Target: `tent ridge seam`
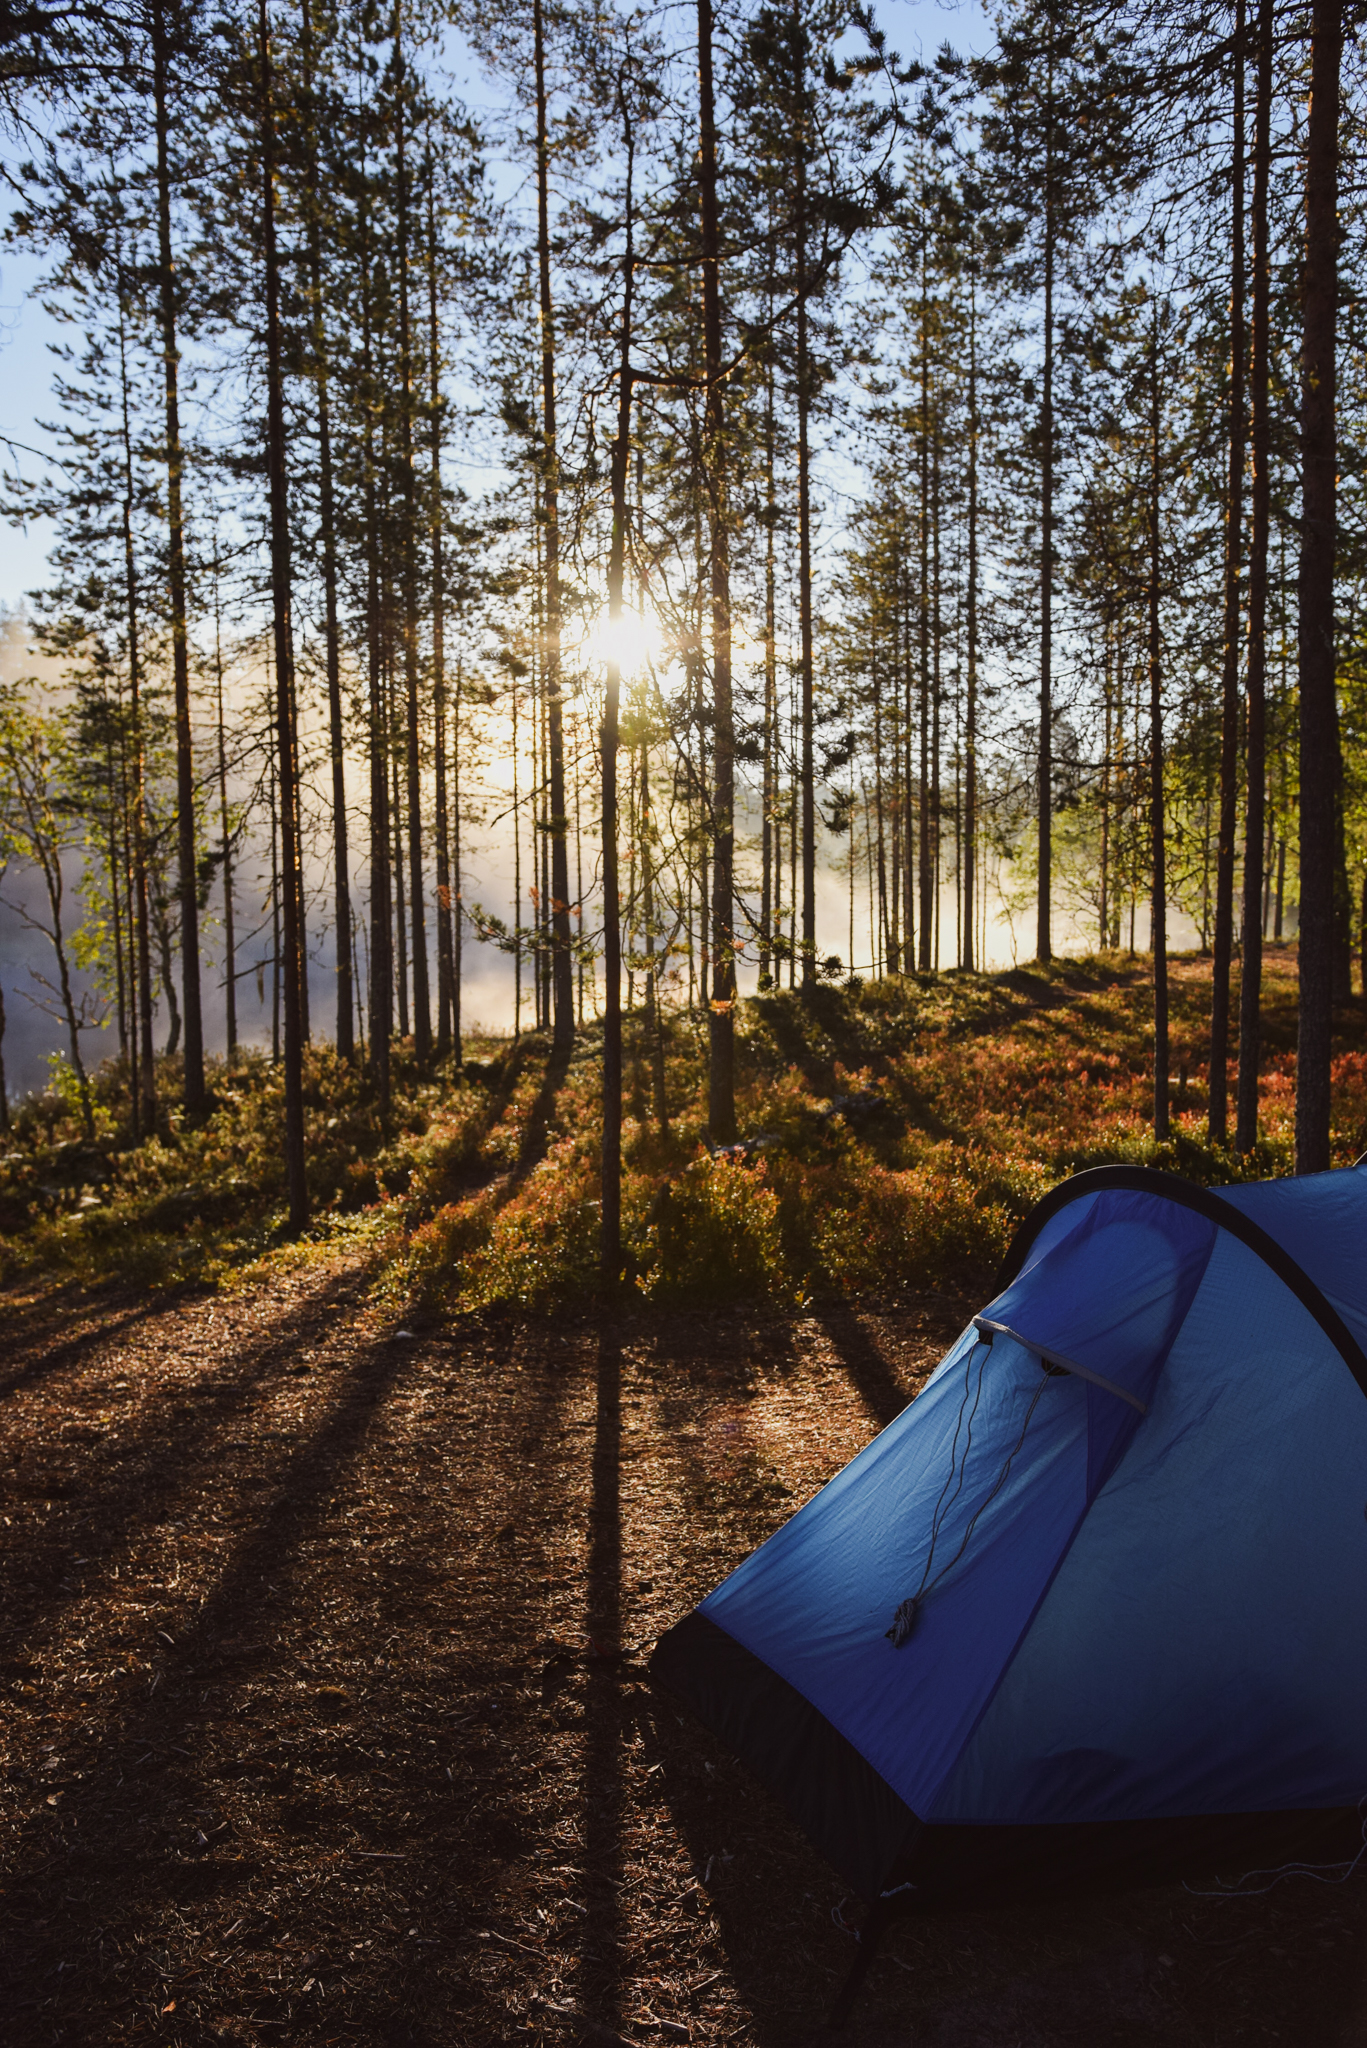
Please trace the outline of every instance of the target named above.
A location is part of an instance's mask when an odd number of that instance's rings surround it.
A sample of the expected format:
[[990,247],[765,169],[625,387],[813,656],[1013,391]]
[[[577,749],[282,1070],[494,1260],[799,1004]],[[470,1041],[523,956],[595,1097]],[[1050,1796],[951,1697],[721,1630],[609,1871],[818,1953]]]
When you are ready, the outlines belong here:
[[1003,1289],[1019,1275],[1034,1243],[1045,1224],[1074,1201],[1110,1190],[1144,1193],[1171,1201],[1202,1215],[1248,1247],[1281,1280],[1311,1314],[1345,1362],[1363,1394],[1367,1397],[1367,1357],[1336,1309],[1298,1262],[1259,1224],[1211,1190],[1158,1169],[1135,1166],[1117,1165],[1086,1169],[1057,1184],[1035,1206],[1019,1226],[1002,1263],[998,1286]]

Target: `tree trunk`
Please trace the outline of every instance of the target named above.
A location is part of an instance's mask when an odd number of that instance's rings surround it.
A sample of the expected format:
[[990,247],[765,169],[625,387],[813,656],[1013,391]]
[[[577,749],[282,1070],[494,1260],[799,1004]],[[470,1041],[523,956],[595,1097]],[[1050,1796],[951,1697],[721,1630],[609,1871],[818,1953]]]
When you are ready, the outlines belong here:
[[1230,332],[1230,372],[1225,557],[1219,820],[1217,849],[1213,953],[1208,1129],[1211,1144],[1225,1144],[1228,1132],[1228,1069],[1235,851],[1237,813],[1242,526],[1245,450],[1244,182],[1244,0],[1237,0],[1234,45]]
[[568,872],[568,819],[565,781],[561,657],[561,612],[555,335],[550,259],[549,202],[549,153],[543,0],[533,0],[538,218],[538,261],[542,402],[542,482],[545,553],[545,634],[543,676],[548,712],[550,768],[551,903],[554,1043],[563,1049],[574,1037],[574,1000]]
[[1330,1166],[1330,1083],[1338,818],[1342,798],[1334,629],[1336,516],[1336,326],[1338,286],[1338,126],[1343,29],[1341,0],[1314,0],[1311,18],[1311,85],[1306,137],[1306,218],[1302,284],[1302,513],[1298,592],[1298,663],[1300,702],[1300,969],[1296,1119],[1296,1168],[1299,1173],[1322,1171]]
[[307,251],[319,460],[319,519],[324,597],[324,628],[331,778],[334,893],[336,1008],[335,1034],[337,1051],[349,1063],[355,1056],[355,997],[345,773],[345,740],[341,687],[335,492],[332,454],[327,330],[324,312],[321,227],[314,86],[312,0],[301,0],[301,32],[305,101],[304,121]]
[[1158,308],[1154,303],[1150,371],[1150,467],[1148,517],[1149,565],[1147,601],[1150,716],[1151,836],[1152,848],[1152,940],[1154,999],[1154,1132],[1159,1143],[1170,1136],[1168,1071],[1169,1063],[1169,1010],[1166,923],[1166,851],[1162,701],[1162,649],[1160,611],[1161,571],[1161,425],[1159,375]]
[[699,143],[698,164],[705,379],[703,468],[708,510],[712,661],[713,764],[712,983],[709,1016],[709,1129],[714,1143],[732,1143],[735,1137],[734,1064],[734,1014],[736,997],[734,877],[735,739],[732,693],[730,568],[722,362],[716,138],[713,78],[713,13],[711,0],[697,0],[699,68]]
[[120,245],[116,245],[119,299],[119,336],[123,481],[122,516],[130,694],[130,719],[134,752],[132,822],[138,1029],[136,1093],[140,1112],[135,1118],[135,1127],[148,1136],[155,1130],[156,1113],[146,795],[146,747],[143,723],[139,595],[133,527],[134,477],[126,338],[125,282]]
[[644,933],[646,964],[645,993],[645,1018],[651,1065],[653,1112],[658,1131],[664,1137],[669,1131],[666,1082],[663,1017],[656,963],[657,912],[654,883],[656,833],[650,784],[648,746],[643,740],[641,762],[642,809],[640,828]]
[[[602,809],[602,866],[604,914],[603,1117],[601,1168],[600,1282],[605,1299],[615,1296],[621,1281],[621,1130],[622,1102],[621,935],[619,891],[617,766],[619,735],[620,667],[616,658],[617,636],[613,634],[613,659],[607,662],[601,747]],[[632,408],[631,346],[634,284],[633,135],[625,100],[620,100],[627,152],[626,222],[616,430],[611,456],[612,527],[608,571],[609,622],[616,629],[623,613],[627,519],[626,491]]]
[[362,221],[362,372],[365,420],[363,450],[364,471],[369,782],[370,786],[370,928],[369,963],[370,1071],[383,1125],[387,1125],[391,1102],[391,1043],[393,1023],[393,992],[387,763],[387,724],[382,653],[379,536],[374,422],[376,399],[371,320],[370,230],[368,217]]
[[1056,259],[1053,17],[1050,11],[1046,75],[1045,159],[1043,174],[1044,240],[1043,313],[1044,343],[1040,421],[1041,504],[1040,583],[1040,677],[1038,763],[1038,825],[1037,958],[1044,963],[1052,959],[1052,666],[1055,430],[1053,391],[1055,339],[1054,300]]
[[795,77],[794,183],[794,231],[796,322],[796,375],[799,560],[798,577],[801,683],[801,853],[802,887],[801,921],[802,983],[806,988],[816,980],[816,822],[814,738],[814,661],[811,573],[811,519],[809,426],[811,403],[811,378],[808,307],[806,74],[805,47],[799,7],[793,13]]
[[941,602],[939,394],[928,427],[930,438],[931,470],[931,579],[930,583],[932,675],[932,722],[930,810],[932,833],[931,861],[933,937],[931,966],[938,972],[942,961],[940,944],[943,842],[942,791],[942,720],[944,697],[942,678],[942,617]]
[[301,990],[304,964],[299,912],[301,875],[296,718],[293,678],[290,541],[275,215],[275,124],[271,56],[266,0],[259,1],[263,227],[266,319],[267,447],[270,512],[270,545],[275,672],[283,927],[285,1150],[291,1231],[303,1229],[308,1217],[302,1077],[303,1029]]
[[[398,747],[391,747],[391,792],[393,900],[396,954],[399,1038],[406,1039],[410,1036],[410,1028],[406,907],[404,872],[404,810]],[[386,701],[387,729],[392,742],[396,729],[393,671],[391,667],[387,680]]]
[[409,188],[406,123],[406,69],[402,40],[402,6],[396,2],[393,18],[395,120],[395,163],[400,390],[398,395],[403,477],[402,570],[406,796],[412,959],[412,1020],[415,1056],[420,1072],[430,1067],[432,1043],[423,867],[422,801],[419,686],[417,534],[419,521],[413,426],[414,397],[409,282]]
[[[438,992],[436,1051],[438,1061],[448,1057],[452,1044],[452,908],[447,775],[448,728],[445,678],[437,647],[438,633],[434,611],[434,694],[433,698],[434,794]],[[434,585],[438,573],[434,565]]]
[[933,902],[931,821],[931,655],[930,532],[931,528],[929,422],[929,378],[925,251],[922,245],[920,406],[918,423],[919,521],[919,552],[920,584],[918,614],[919,699],[918,706],[919,732],[919,946],[916,964],[925,973],[932,968]]
[[232,842],[228,797],[227,760],[224,707],[218,548],[216,533],[214,568],[216,707],[217,719],[217,755],[222,855],[224,912],[224,967],[227,1059],[231,1062],[238,1048]]
[[978,443],[979,433],[977,367],[976,234],[974,226],[975,245],[970,270],[969,347],[967,406],[968,458],[966,636],[966,691],[962,869],[964,894],[962,965],[971,972],[977,967],[975,939],[977,835],[978,645]]
[[172,251],[169,149],[168,48],[162,0],[155,0],[151,18],[155,120],[160,320],[162,333],[166,435],[168,586],[172,639],[177,765],[178,862],[185,1048],[183,1097],[186,1111],[197,1115],[206,1107],[198,929],[198,896],[182,493],[183,460],[178,407],[178,354],[175,271]]
[[1239,1063],[1236,1144],[1241,1153],[1251,1151],[1257,1141],[1261,1026],[1260,1011],[1262,952],[1261,904],[1265,803],[1266,627],[1270,501],[1269,209],[1270,133],[1273,61],[1273,0],[1260,0],[1257,34],[1253,153],[1250,399],[1251,482],[1245,781],[1245,811]]
[[458,657],[452,712],[451,778],[452,902],[451,960],[452,1046],[457,1063],[462,1059],[462,888],[460,763],[462,683],[462,666]]
[[765,505],[764,692],[761,843],[762,875],[759,970],[759,987],[766,987],[778,962],[772,942],[780,892],[774,886],[780,875],[779,845],[774,823],[778,799],[777,660],[776,629],[776,535],[774,373],[771,360],[765,367],[764,461]]

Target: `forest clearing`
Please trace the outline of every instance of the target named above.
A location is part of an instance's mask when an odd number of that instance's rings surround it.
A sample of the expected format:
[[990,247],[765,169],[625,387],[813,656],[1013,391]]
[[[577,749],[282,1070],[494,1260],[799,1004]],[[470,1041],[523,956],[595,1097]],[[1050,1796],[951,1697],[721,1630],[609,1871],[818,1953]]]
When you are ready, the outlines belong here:
[[1270,2040],[1367,2048],[1367,1172],[1367,1077],[1367,357],[1361,12],[1334,1],[958,0],[863,0],[485,1],[43,0],[1,10],[0,521],[0,1699],[0,2037],[39,2045],[811,2043],[873,1957],[847,2034],[855,2048],[1217,2048]]
[[[992,1284],[996,1225],[989,1205],[978,1265],[960,1244],[951,1279],[847,1295],[826,1282],[807,1302],[657,1303],[536,1315],[507,1302],[460,1312],[412,1292],[412,1231],[291,1246],[212,1285],[130,1286],[92,1271],[86,1288],[30,1271],[8,1287],[0,1460],[5,1476],[3,1831],[7,2039],[186,2042],[742,2042],[773,2048],[812,2037],[849,1962],[857,1903],[728,1754],[646,1679],[653,1640],[898,1412]],[[1256,1898],[1216,1899],[1178,1886],[903,1923],[890,1935],[846,2039],[944,2048],[1361,2040],[1367,2037],[1364,1888],[1289,1881]],[[1075,1108],[1079,1014],[1114,1076],[1113,1157],[1142,1129],[1144,964],[1115,959],[983,982],[959,994],[1019,1006],[1012,1026],[978,1034],[1028,1130],[1018,1079],[1027,1050],[1037,1074],[1036,1156],[1013,1162],[1048,1179],[1084,1129],[1091,1159],[1106,1156],[1107,1126],[1095,1085],[1085,1119]],[[1184,1086],[1200,1131],[1202,963],[1178,962],[1193,1024]],[[1274,956],[1269,1072],[1295,1016],[1290,964]],[[1336,1063],[1360,1059],[1361,1018],[1343,1013]],[[933,1078],[944,1054],[922,1029],[919,1068]],[[935,1146],[972,1140],[933,1117]],[[1113,1045],[1101,1046],[1093,1008],[1107,1004]],[[894,1095],[895,1059],[867,1078]]]

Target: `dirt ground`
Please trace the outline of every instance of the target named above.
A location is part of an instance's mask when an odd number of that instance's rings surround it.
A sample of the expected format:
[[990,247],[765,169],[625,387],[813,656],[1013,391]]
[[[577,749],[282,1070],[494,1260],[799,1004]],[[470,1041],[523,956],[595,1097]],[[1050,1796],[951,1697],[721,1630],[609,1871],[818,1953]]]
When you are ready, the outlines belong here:
[[[933,1297],[881,1314],[829,1309],[794,1319],[685,1318],[404,1332],[379,1319],[357,1270],[341,1264],[280,1277],[231,1297],[0,1297],[0,1692],[0,2041],[461,2044],[694,2041],[782,2048],[811,2039],[851,1958],[855,1905],[767,1797],[644,1677],[651,1642],[903,1405],[972,1305]],[[1174,1888],[903,1924],[890,1937],[845,2037],[853,2048],[1220,2048],[1233,2043],[1367,2044],[1367,1874],[1342,1885],[1287,1881],[1265,1896],[1215,1900]]]

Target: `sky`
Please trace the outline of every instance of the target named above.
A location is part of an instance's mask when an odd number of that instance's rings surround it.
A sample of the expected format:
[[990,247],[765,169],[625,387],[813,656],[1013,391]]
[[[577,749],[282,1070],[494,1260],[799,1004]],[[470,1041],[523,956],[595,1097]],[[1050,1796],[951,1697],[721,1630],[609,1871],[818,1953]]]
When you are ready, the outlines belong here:
[[[36,296],[43,265],[39,259],[0,249],[0,467],[30,477],[41,473],[42,451],[52,443],[39,421],[51,410],[52,344],[71,335],[48,316]],[[880,0],[874,9],[891,47],[903,59],[932,56],[945,41],[966,52],[983,52],[992,44],[991,23],[977,0],[945,7],[936,0]],[[468,946],[465,955],[467,1019],[504,1029],[512,1022],[512,962],[488,947]],[[42,521],[24,527],[0,526],[0,605],[13,611],[44,578],[47,537]],[[4,1050],[11,1088],[28,1088],[41,1082],[44,1050],[54,1042],[53,1027],[27,1004],[10,1004],[10,1033]],[[444,54],[454,88],[478,120],[494,126],[501,109],[495,86],[453,40]],[[821,951],[848,951],[847,880],[835,870],[820,874],[818,920]],[[468,892],[495,908],[512,887],[495,846],[486,849]],[[514,208],[528,197],[525,166],[495,155],[490,167],[495,191]],[[12,912],[1,919],[0,948],[11,990],[22,974],[32,942],[21,942]],[[269,1037],[268,994],[260,1006],[252,975],[238,982],[244,1034]],[[325,1024],[331,1009],[331,961],[325,948],[310,976],[315,1013]],[[484,451],[488,438],[477,429],[464,482],[473,492],[496,479]],[[1017,951],[1008,923],[1001,920],[995,938],[989,933],[989,964],[1008,964]],[[867,908],[857,905],[855,965],[867,972]],[[681,37],[692,11],[686,3],[679,9]],[[947,913],[947,947],[952,948],[952,896]],[[108,1048],[96,1044],[90,1048],[96,1059]],[[327,877],[320,871],[316,883],[325,890]],[[840,451],[830,455],[839,469]]]
[[[42,259],[0,248],[0,465],[30,478],[42,472],[41,453],[54,445],[39,423],[51,410],[52,345],[63,333],[35,297],[43,271]],[[931,57],[944,41],[966,51],[983,51],[991,45],[991,28],[985,10],[974,0],[944,6],[937,0],[876,0],[875,13],[892,47],[904,60],[916,55]],[[48,535],[43,521],[31,521],[26,528],[0,527],[0,602],[13,608],[44,579]],[[498,114],[500,103],[492,85],[469,58],[453,60],[457,89],[475,113]],[[521,175],[510,163],[495,160],[490,167],[497,188],[505,194],[517,188]],[[26,447],[5,449],[6,440]]]

